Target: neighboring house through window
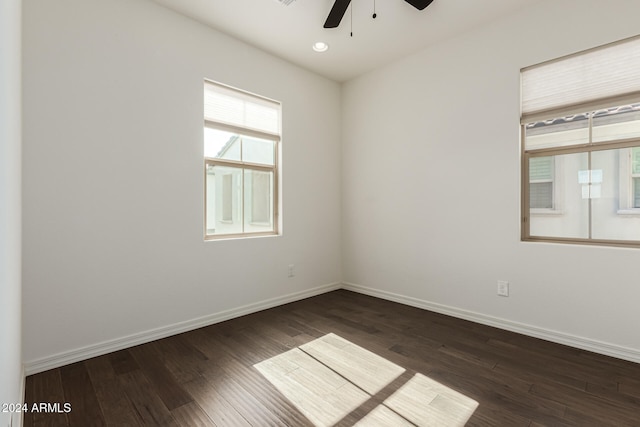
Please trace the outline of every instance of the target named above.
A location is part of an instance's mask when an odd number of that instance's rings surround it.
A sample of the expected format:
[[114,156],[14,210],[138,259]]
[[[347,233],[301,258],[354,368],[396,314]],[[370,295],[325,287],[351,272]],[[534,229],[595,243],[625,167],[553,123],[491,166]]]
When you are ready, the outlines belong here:
[[530,186],[530,209],[554,209],[554,158],[549,156],[544,157],[537,157],[530,160],[529,172]]

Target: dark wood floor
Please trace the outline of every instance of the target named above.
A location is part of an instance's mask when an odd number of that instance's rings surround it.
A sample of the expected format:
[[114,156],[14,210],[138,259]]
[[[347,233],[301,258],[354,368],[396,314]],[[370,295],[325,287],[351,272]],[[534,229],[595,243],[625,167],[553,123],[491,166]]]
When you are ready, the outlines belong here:
[[[467,426],[640,426],[640,365],[603,356],[346,291],[340,290],[326,294],[27,377],[25,402],[71,403],[71,411],[58,413],[26,412],[25,426],[55,425],[66,426],[164,426],[312,426],[311,422],[253,366],[331,332],[406,369],[409,374],[420,373],[477,401],[479,405],[468,422]],[[345,415],[338,425],[353,425],[395,390],[387,390],[381,396]]]

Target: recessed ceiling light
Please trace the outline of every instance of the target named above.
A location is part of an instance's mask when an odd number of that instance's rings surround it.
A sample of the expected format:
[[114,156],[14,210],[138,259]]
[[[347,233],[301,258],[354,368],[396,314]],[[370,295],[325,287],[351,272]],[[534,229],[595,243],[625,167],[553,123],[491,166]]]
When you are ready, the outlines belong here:
[[329,45],[323,42],[315,42],[312,47],[314,51],[319,52],[324,52],[328,50],[329,46]]

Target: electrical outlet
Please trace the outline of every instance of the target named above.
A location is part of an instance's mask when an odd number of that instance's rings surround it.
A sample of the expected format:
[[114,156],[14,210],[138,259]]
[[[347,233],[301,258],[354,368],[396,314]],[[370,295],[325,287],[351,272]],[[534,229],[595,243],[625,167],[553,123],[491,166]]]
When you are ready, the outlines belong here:
[[507,281],[500,281],[500,279],[497,283],[497,295],[499,296],[508,297],[509,295],[509,282]]
[[295,266],[294,264],[290,264],[288,267],[288,277],[290,277],[290,278],[295,276]]

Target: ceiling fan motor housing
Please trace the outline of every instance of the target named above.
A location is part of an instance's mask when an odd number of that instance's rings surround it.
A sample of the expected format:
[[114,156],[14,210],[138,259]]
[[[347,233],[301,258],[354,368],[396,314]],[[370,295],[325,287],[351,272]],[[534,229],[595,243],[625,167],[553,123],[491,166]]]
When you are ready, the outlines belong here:
[[[351,2],[351,0],[335,0],[331,10],[324,24],[324,28],[334,28],[338,27],[347,9]],[[433,2],[433,0],[404,0],[418,10],[423,10]],[[295,0],[277,0],[283,2],[290,2]],[[375,19],[378,15],[374,12],[372,16]]]

